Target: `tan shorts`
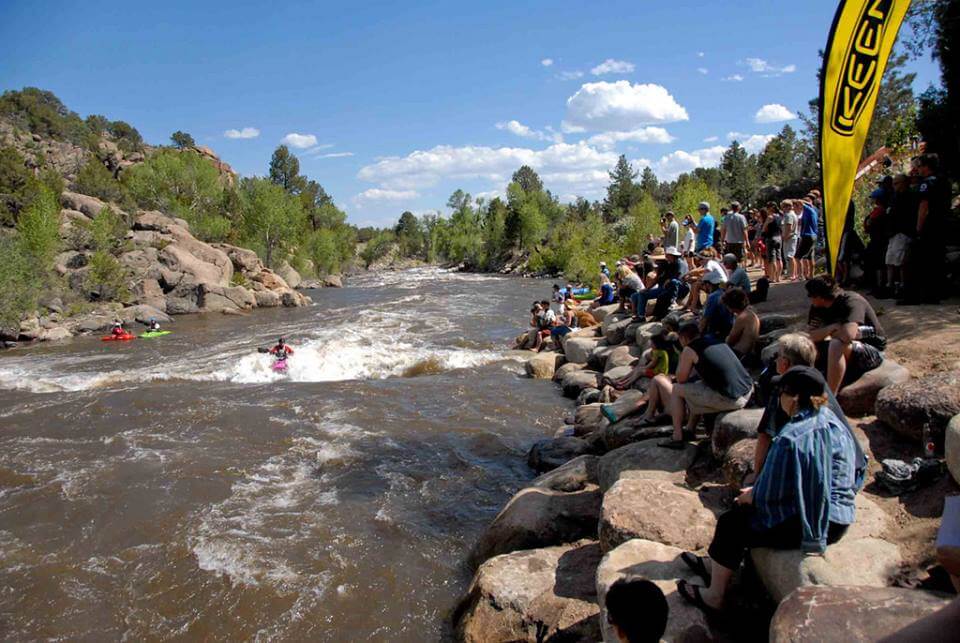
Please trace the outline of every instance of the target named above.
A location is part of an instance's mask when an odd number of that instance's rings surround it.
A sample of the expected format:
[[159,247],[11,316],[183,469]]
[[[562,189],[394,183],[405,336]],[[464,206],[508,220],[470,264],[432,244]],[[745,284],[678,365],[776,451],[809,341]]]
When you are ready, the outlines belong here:
[[683,397],[691,413],[697,415],[710,414],[741,409],[745,407],[751,397],[752,389],[743,396],[737,399],[731,399],[710,388],[704,382],[699,381],[691,383],[677,384],[673,389],[682,391]]

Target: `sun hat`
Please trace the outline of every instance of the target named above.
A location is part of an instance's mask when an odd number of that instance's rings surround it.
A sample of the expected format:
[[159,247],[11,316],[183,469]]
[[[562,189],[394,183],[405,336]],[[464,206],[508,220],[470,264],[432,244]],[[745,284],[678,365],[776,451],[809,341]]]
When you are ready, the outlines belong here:
[[672,246],[665,247],[664,254],[667,255],[676,256],[678,257],[683,255],[677,248]]

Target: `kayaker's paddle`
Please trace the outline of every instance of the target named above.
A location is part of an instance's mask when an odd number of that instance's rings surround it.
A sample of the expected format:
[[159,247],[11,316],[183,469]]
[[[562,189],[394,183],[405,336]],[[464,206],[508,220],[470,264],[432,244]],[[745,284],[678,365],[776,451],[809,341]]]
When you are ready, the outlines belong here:
[[263,353],[265,354],[270,352],[270,349],[260,347],[257,348],[258,353]]

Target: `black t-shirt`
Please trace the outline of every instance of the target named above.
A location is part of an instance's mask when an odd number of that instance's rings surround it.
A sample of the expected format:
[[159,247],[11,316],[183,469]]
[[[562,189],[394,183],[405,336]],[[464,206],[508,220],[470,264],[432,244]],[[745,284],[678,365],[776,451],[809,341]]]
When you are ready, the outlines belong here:
[[916,236],[917,208],[917,201],[916,196],[911,190],[906,190],[901,192],[895,192],[893,197],[891,210],[889,214],[891,221],[891,236],[900,233],[904,234],[912,238]]
[[935,176],[928,176],[918,186],[918,203],[926,202],[928,206],[928,211],[924,226],[919,235],[921,239],[930,240],[939,240],[941,223],[949,210],[950,198],[949,184]]
[[698,360],[694,367],[701,380],[711,389],[730,399],[738,399],[749,393],[753,385],[753,380],[731,348],[725,343],[701,337],[688,344],[690,348],[697,354]]
[[885,334],[872,307],[867,300],[856,292],[842,291],[828,308],[811,306],[808,317],[808,325],[814,329],[835,324],[843,324],[853,322],[859,325],[872,326],[880,337],[884,338]]

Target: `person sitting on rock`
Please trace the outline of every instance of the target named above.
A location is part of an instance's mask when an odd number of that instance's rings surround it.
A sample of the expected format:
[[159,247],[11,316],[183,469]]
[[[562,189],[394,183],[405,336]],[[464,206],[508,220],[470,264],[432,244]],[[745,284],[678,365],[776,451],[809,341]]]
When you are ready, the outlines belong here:
[[734,314],[720,301],[724,292],[721,288],[720,278],[715,273],[706,273],[702,279],[701,288],[708,295],[700,322],[700,329],[702,334],[718,341],[724,341],[731,330],[734,322]]
[[727,253],[722,259],[723,268],[728,272],[728,282],[724,285],[728,288],[736,287],[740,288],[749,295],[752,285],[746,270],[740,265],[736,255]]
[[601,273],[600,278],[600,296],[594,299],[590,307],[594,309],[601,306],[609,305],[615,303],[616,297],[616,292],[615,288],[607,274]]
[[661,640],[666,629],[670,607],[661,589],[652,581],[636,577],[618,579],[606,592],[605,605],[608,621],[620,643],[656,643]]
[[[670,367],[672,359],[670,354],[673,349],[673,343],[666,332],[661,332],[651,338],[651,348],[644,355],[645,359],[640,360],[629,374],[617,380],[612,381],[610,385],[614,391],[623,391],[631,388],[640,378],[652,378],[658,375],[669,376],[671,372]],[[610,396],[610,399],[616,399],[615,394]]]
[[823,379],[811,377],[809,370],[792,369],[778,379],[780,408],[790,419],[773,441],[764,466],[753,487],[743,489],[735,501],[735,507],[720,516],[709,549],[709,562],[691,552],[682,553],[681,559],[706,581],[706,586],[693,585],[681,579],[677,584],[679,594],[687,601],[707,613],[714,614],[723,607],[725,595],[733,575],[742,562],[748,549],[759,547],[786,549],[800,548],[806,553],[823,553],[828,545],[838,541],[855,520],[855,452],[852,438],[840,420],[826,406],[826,387]]
[[805,288],[811,304],[808,317],[809,335],[818,348],[817,368],[825,374],[830,390],[836,394],[841,387],[857,380],[867,372],[880,366],[883,361],[882,351],[886,345],[884,332],[872,307],[866,299],[857,293],[845,291],[838,286],[834,278],[828,275],[821,275],[806,281]]
[[752,355],[759,336],[760,324],[760,319],[750,304],[748,296],[741,288],[730,288],[723,293],[720,301],[734,316],[733,326],[726,338],[726,342],[733,350],[741,361]]
[[[772,367],[761,374],[758,384],[758,395],[765,408],[757,428],[758,437],[754,457],[754,473],[747,476],[745,482],[752,482],[762,469],[772,441],[790,420],[779,405],[780,390],[772,381],[778,376],[784,374],[789,370],[805,369],[809,377],[823,379],[822,375],[814,367],[816,356],[816,347],[808,337],[799,333],[788,333],[777,340],[778,352]],[[832,392],[826,388],[827,406],[844,425],[854,444],[857,489],[861,488],[866,475],[868,460],[843,411]]]
[[538,331],[535,337],[533,346],[530,350],[533,352],[538,352],[542,350],[545,339],[550,336],[557,321],[557,314],[550,308],[550,302],[546,300],[539,301],[541,312],[538,319]]
[[[658,376],[653,379],[649,392],[650,400],[644,419],[646,423],[652,422],[657,404],[667,404],[673,422],[673,434],[671,439],[658,443],[664,448],[683,449],[685,445],[684,439],[693,439],[694,429],[701,415],[744,409],[753,392],[753,381],[736,355],[727,344],[701,336],[699,325],[695,322],[687,322],[679,330],[680,343],[684,346],[678,365],[675,385],[666,377]],[[685,432],[682,427],[686,416],[687,423]]]
[[728,276],[722,265],[716,259],[716,252],[710,247],[696,254],[695,261],[696,267],[690,270],[682,277],[682,281],[690,284],[690,292],[685,306],[687,310],[695,312],[700,308],[700,300],[701,282],[706,274],[715,275],[715,279],[722,285],[727,282]]

